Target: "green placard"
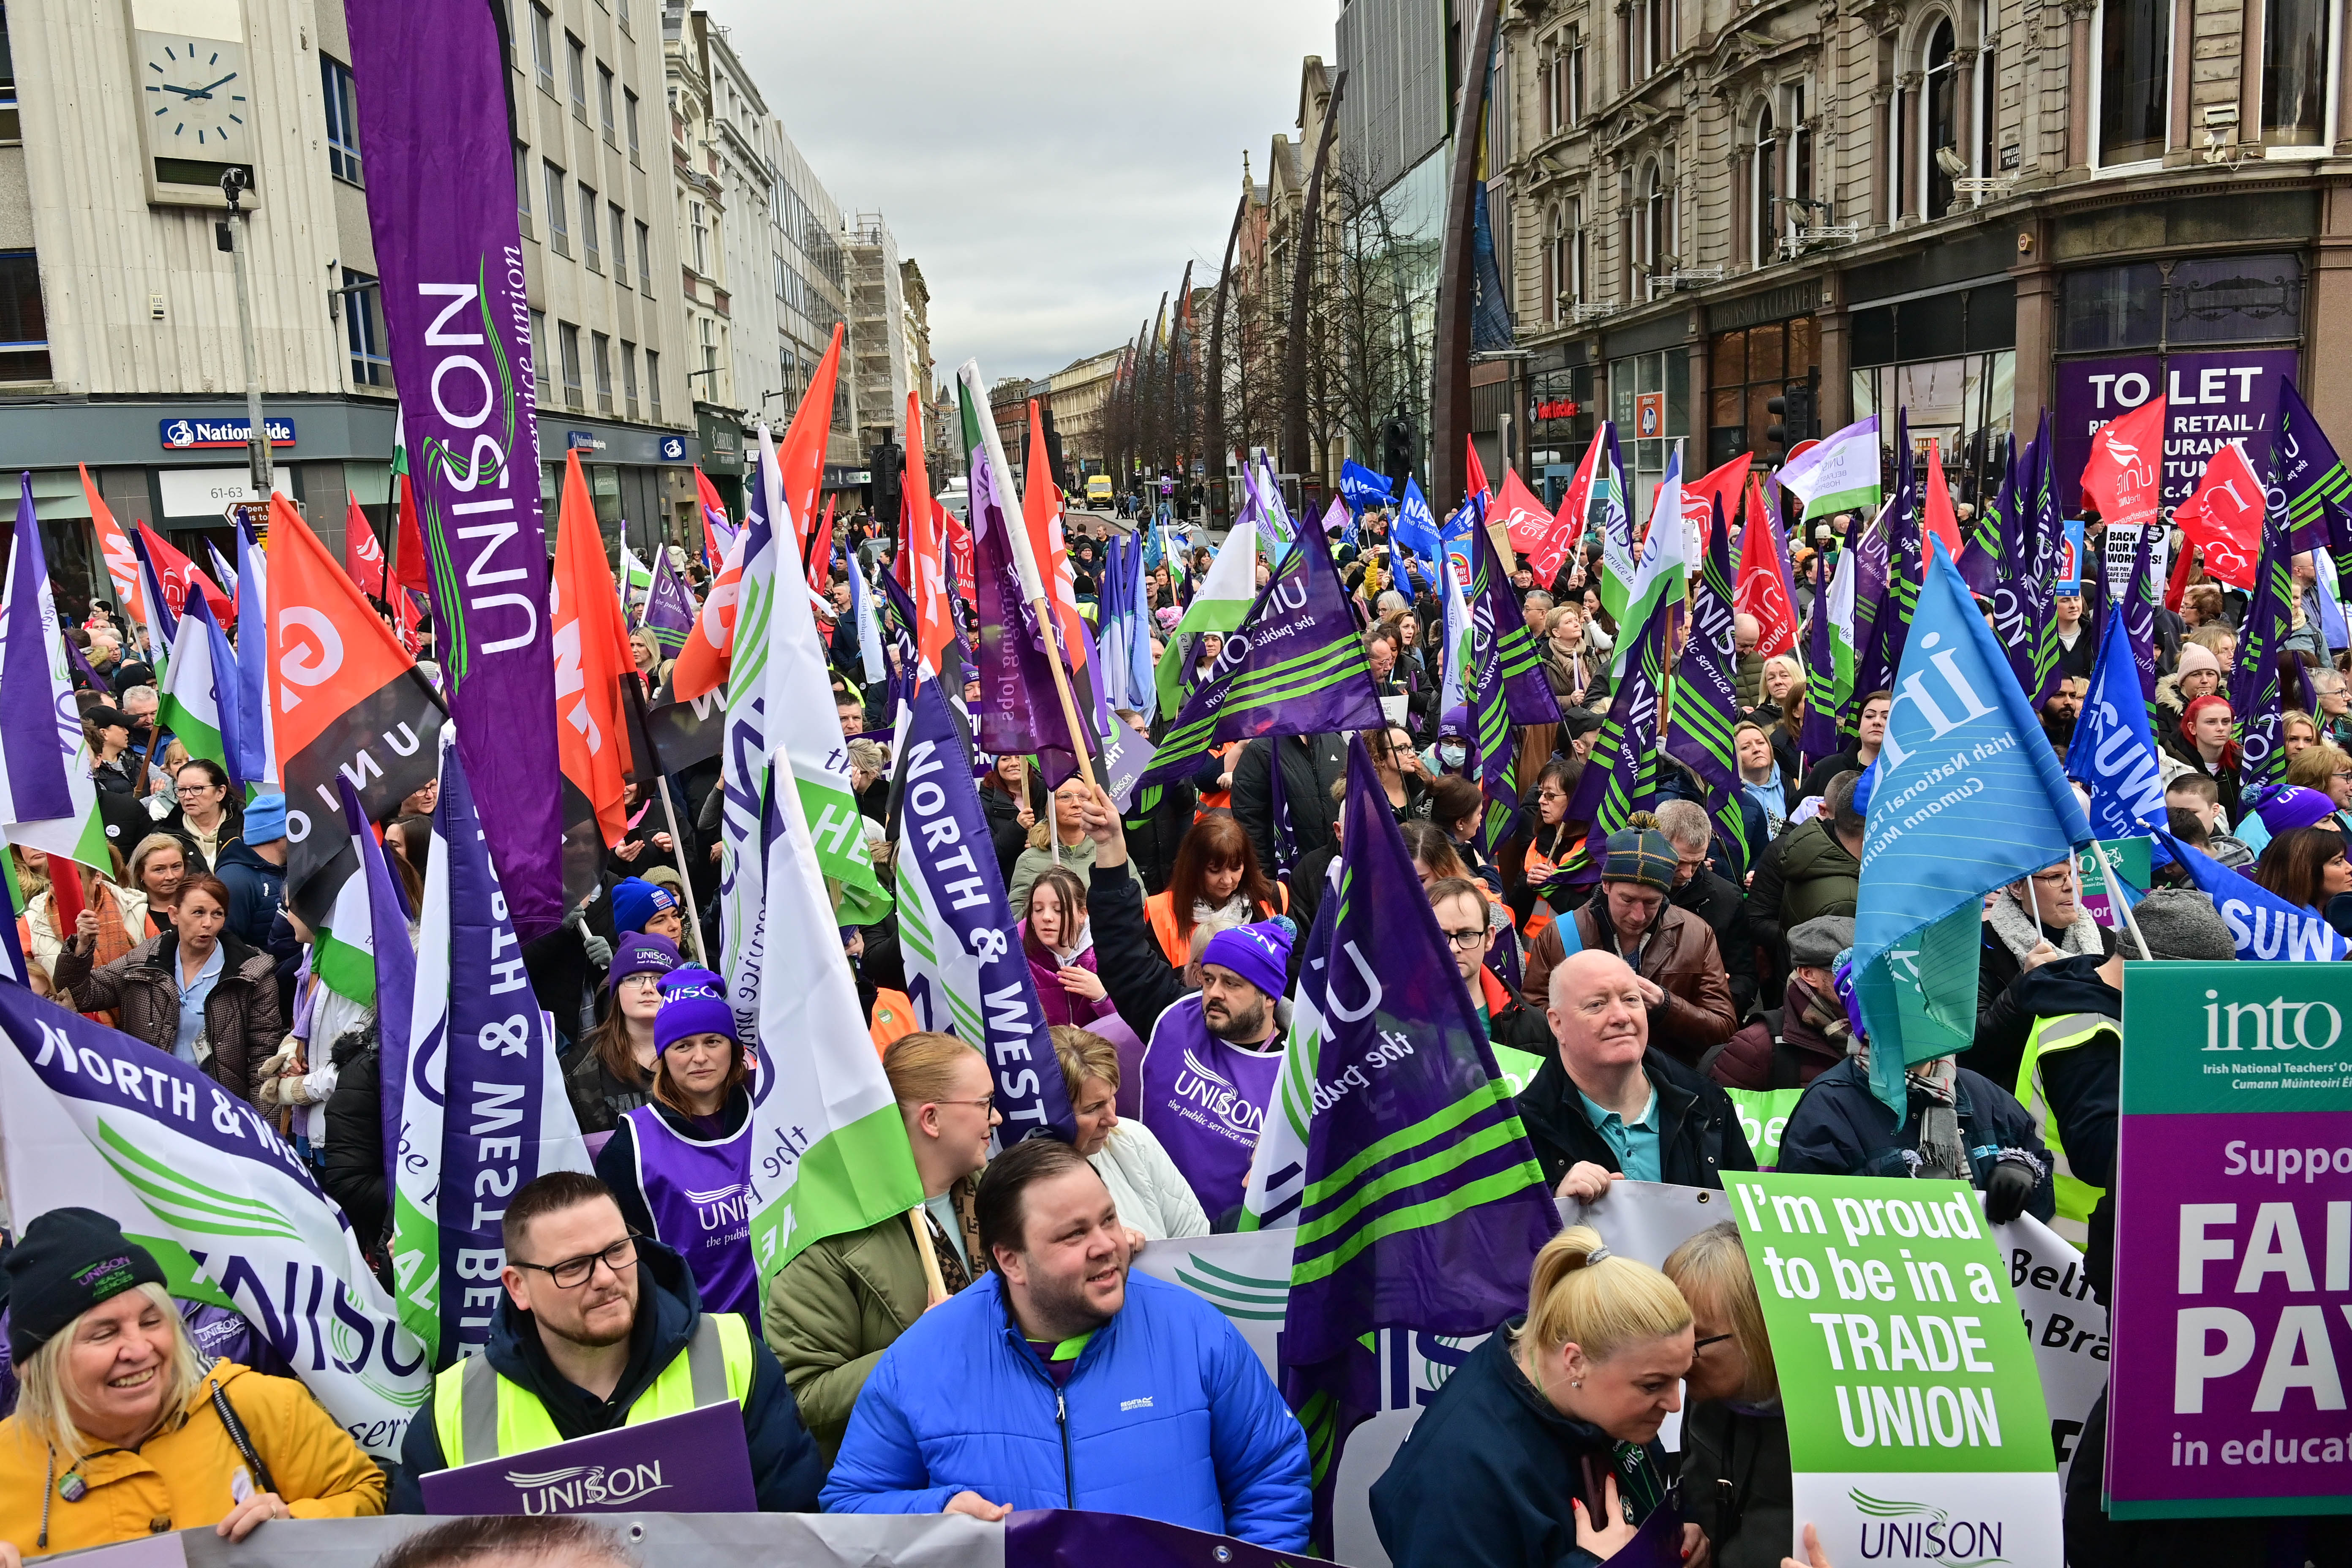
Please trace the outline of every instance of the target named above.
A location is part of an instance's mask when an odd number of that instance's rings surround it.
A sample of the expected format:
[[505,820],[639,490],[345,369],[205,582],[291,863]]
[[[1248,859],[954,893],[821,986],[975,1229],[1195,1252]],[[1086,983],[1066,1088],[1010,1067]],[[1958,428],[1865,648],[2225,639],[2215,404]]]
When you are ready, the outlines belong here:
[[2125,1037],[2130,1043],[2121,1083],[2121,1111],[2127,1115],[2246,1112],[2342,1112],[2347,1076],[2352,1076],[2352,965],[2317,963],[2179,963],[2129,964],[2125,973]]
[[[2087,847],[2075,855],[2083,904],[2101,925],[2122,930],[2125,923],[2114,902],[2101,856]],[[2151,839],[2143,837],[2098,841],[2098,845],[2136,899],[2144,896],[2151,886],[2152,871]]]
[[1514,1097],[1522,1094],[1547,1059],[1539,1055],[1509,1046],[1496,1044],[1491,1046],[1497,1068],[1507,1089]]
[[1760,1091],[1727,1088],[1726,1092],[1732,1102],[1758,1165],[1768,1168],[1776,1164],[1784,1127],[1803,1089],[1796,1089]]
[[1726,1176],[1763,1308],[1784,1400],[1795,1471],[1856,1475],[2055,1472],[2048,1421],[2036,1366],[2000,1251],[1988,1230],[1973,1191],[1958,1181],[1770,1174]]

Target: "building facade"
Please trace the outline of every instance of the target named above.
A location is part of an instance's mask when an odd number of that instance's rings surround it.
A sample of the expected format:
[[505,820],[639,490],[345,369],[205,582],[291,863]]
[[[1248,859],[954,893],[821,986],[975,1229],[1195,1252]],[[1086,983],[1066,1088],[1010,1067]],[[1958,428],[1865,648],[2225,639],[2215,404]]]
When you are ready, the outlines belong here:
[[902,442],[907,395],[923,384],[911,379],[903,272],[894,237],[880,213],[858,213],[845,240],[850,285],[848,340],[842,374],[853,384],[854,426],[866,454],[886,436]]
[[[1886,0],[1863,5],[1638,0],[1609,11],[1584,0],[1516,0],[1506,8],[1487,153],[1493,195],[1506,207],[1518,361],[1507,405],[1520,433],[1511,458],[1558,492],[1600,415],[1615,419],[1643,509],[1676,440],[1696,469],[1746,454],[1775,461],[1791,440],[1906,406],[1915,441],[1934,440],[1964,492],[1994,485],[2004,443],[2052,411],[2068,500],[2095,425],[2160,394],[2169,396],[2166,496],[2181,500],[2215,445],[2235,434],[2262,438],[2280,376],[2295,378],[2324,426],[2352,432],[2352,389],[2314,373],[2352,332],[2352,118],[2347,118],[2344,7],[2333,0]],[[1775,417],[1768,405],[1794,394],[1798,422]]]

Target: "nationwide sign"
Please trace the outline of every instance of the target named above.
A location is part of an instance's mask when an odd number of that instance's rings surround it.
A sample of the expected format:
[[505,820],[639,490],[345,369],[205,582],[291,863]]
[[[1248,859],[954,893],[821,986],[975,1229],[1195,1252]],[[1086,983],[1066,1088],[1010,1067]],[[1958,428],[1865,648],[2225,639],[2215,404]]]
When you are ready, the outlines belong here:
[[[173,417],[159,421],[160,445],[166,450],[194,450],[245,447],[250,440],[251,424],[248,418],[203,418]],[[290,419],[265,418],[264,425],[273,447],[296,446],[296,426]]]

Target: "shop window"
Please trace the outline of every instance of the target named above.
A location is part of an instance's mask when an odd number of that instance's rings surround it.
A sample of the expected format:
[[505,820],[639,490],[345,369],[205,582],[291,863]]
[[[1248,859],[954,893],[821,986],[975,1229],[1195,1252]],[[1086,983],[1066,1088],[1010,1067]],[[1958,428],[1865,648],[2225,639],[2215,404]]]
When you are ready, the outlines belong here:
[[2171,0],[2101,0],[2095,27],[2097,61],[2093,82],[2095,104],[2095,163],[2101,167],[2110,167],[2161,158],[2167,147],[2170,77]]
[[2286,253],[2257,256],[2188,259],[2176,263],[2165,292],[2165,339],[2168,344],[2293,341],[2301,337],[2302,271],[2298,258]]
[[31,250],[0,251],[0,383],[45,382],[52,379],[43,294],[36,253]]
[[2326,138],[2328,62],[2332,53],[2333,5],[2329,0],[2264,0],[2262,55],[2262,143],[2267,147],[2321,147]]
[[2071,272],[2062,281],[2059,341],[2062,352],[2091,352],[2156,346],[2160,340],[2162,324],[2162,273],[2153,263]]
[[1930,34],[1923,62],[1924,79],[1921,98],[1924,206],[1922,215],[1930,220],[1945,216],[1954,204],[1953,177],[1945,167],[1947,156],[1965,161],[1960,149],[1958,78],[1953,24],[1948,18],[1939,21]]
[[[1612,416],[1619,427],[1621,449],[1628,464],[1632,510],[1637,524],[1647,524],[1675,442],[1690,435],[1688,353],[1679,348],[1633,356],[1610,363],[1609,382]],[[1692,456],[1685,455],[1685,474],[1695,477]]]

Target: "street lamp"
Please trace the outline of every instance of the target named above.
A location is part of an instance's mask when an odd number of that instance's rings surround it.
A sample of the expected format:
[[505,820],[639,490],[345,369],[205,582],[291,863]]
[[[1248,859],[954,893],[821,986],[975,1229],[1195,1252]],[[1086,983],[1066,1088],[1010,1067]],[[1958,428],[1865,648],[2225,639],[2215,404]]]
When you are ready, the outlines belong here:
[[246,232],[248,220],[240,208],[241,197],[248,184],[248,173],[242,167],[230,167],[219,180],[229,216],[216,224],[216,247],[231,254],[247,384],[249,474],[254,496],[266,504],[274,484],[272,452],[263,414],[259,367],[255,338],[249,273],[246,258],[249,244]]

